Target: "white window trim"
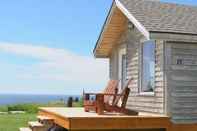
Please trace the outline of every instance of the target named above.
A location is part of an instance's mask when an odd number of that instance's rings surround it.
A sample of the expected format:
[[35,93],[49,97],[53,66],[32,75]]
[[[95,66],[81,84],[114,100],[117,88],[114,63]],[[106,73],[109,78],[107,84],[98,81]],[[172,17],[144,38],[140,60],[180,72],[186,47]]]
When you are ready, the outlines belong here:
[[[119,50],[118,57],[118,79],[121,80],[122,78],[122,55],[126,55],[126,48],[124,48],[126,47],[122,48]],[[119,87],[123,87],[122,86],[122,84],[120,81],[119,83]],[[120,89],[122,88],[118,88]]]
[[141,91],[142,87],[142,76],[143,70],[142,72],[143,68],[143,44],[146,42],[150,41],[154,41],[156,45],[156,41],[154,40],[144,40],[140,42],[139,47],[140,45],[139,50],[139,59],[140,63],[139,61],[140,66],[138,67],[140,67],[139,70],[139,95],[142,96],[155,96],[155,90],[152,92],[145,92]]
[[142,96],[154,96],[155,94],[154,90],[153,92],[139,92],[139,95]]

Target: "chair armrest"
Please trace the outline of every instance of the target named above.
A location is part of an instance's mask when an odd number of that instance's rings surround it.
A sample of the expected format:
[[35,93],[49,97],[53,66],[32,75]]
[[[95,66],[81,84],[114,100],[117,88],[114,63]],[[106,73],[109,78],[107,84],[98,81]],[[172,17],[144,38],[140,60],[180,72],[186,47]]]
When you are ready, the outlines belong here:
[[96,95],[101,93],[84,93],[84,95]]
[[97,93],[96,95],[111,96],[125,96],[122,94],[115,94],[103,93]]
[[102,93],[84,93],[83,96],[84,96],[84,100],[90,100],[90,96],[95,96],[97,99],[98,95],[100,97],[109,96],[114,97],[114,101],[116,97],[120,97],[118,98],[125,96],[122,94],[116,94]]
[[94,96],[95,97],[99,94],[101,93],[83,93],[83,100],[89,100]]

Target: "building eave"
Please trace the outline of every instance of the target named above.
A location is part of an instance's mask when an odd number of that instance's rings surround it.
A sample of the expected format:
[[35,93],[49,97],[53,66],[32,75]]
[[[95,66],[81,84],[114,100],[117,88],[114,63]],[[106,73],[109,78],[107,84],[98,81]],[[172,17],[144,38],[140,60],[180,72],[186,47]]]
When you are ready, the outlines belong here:
[[99,58],[105,58],[105,56],[100,56],[96,54],[96,50],[99,46],[101,42],[102,36],[103,38],[103,33],[106,29],[106,27],[108,24],[111,18],[113,12],[113,8],[115,8],[115,2],[113,1],[107,16],[103,25],[100,33],[95,46],[93,50],[94,57]]
[[150,38],[150,34],[148,30],[133,16],[125,7],[119,0],[115,0],[116,5],[122,12],[130,21],[131,22],[132,22],[137,29],[144,35],[147,40],[151,39]]
[[187,42],[197,42],[197,34],[187,33],[172,32],[156,31],[150,31],[150,39],[160,39],[168,41]]
[[133,24],[145,37],[145,39],[149,40],[150,38],[150,34],[148,30],[131,14],[124,6],[124,5],[120,3],[122,2],[119,2],[119,0],[114,0],[112,4],[106,19],[101,31],[101,32],[96,43],[95,47],[93,51],[94,56],[97,58],[108,58],[109,56],[105,54],[99,53],[99,48],[102,48],[101,45],[104,35],[104,32],[106,32],[107,28],[108,27],[115,10],[117,9],[123,14],[126,19],[132,23],[133,23]]

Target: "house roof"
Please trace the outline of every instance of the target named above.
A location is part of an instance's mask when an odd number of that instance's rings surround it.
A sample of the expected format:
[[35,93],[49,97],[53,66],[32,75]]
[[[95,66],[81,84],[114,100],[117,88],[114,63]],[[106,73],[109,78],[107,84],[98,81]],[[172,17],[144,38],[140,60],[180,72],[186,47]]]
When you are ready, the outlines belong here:
[[180,4],[165,3],[158,1],[138,0],[119,0],[119,2],[123,4],[126,9],[150,32],[153,31],[158,32],[162,32],[190,34],[197,34],[197,7],[193,6],[180,5]]
[[[113,5],[110,11],[103,28],[101,32],[100,36],[95,47],[94,52],[95,57],[109,57],[110,53],[113,48],[113,46],[116,44],[113,42],[117,41],[117,37],[120,36],[120,35],[125,27],[120,31],[114,27],[118,27],[123,26],[123,23],[126,25],[125,21],[120,24],[113,24],[118,22],[115,20],[120,16],[123,18],[119,18],[119,21],[127,19],[127,20],[131,21],[138,30],[144,35],[146,39],[150,39],[153,34],[156,33],[183,34],[182,35],[192,36],[190,35],[197,37],[197,7],[193,6],[182,5],[178,4],[166,3],[158,1],[144,0],[114,0]],[[114,37],[110,34],[118,34],[116,33],[120,34],[115,37]],[[114,31],[109,29],[111,28],[118,32],[112,32]],[[110,36],[110,41],[106,38]],[[116,12],[119,12],[120,15],[118,16]],[[121,14],[125,16],[125,18],[121,16],[121,15]],[[190,37],[187,38],[190,39]]]

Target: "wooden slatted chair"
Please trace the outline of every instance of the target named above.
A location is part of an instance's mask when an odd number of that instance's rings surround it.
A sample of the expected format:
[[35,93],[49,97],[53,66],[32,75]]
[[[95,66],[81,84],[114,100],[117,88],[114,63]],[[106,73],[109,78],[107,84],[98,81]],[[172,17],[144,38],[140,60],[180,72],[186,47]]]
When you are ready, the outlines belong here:
[[[83,99],[84,110],[87,112],[92,111],[96,111],[96,100],[94,99],[97,99],[97,94],[100,94],[98,93],[83,93],[83,95],[84,101]],[[102,94],[117,94],[118,92],[118,86],[119,82],[116,80],[110,80],[107,85]],[[107,103],[111,103],[115,102],[115,97],[107,95],[105,95],[104,98],[104,102]]]
[[[138,112],[128,109],[126,109],[126,105],[130,91],[130,89],[128,87],[130,83],[131,83],[133,79],[129,79],[123,89],[122,92],[118,94],[118,84],[114,91],[114,93],[105,93],[91,94],[96,96],[96,100],[92,103],[92,107],[94,107],[90,109],[96,111],[99,115],[103,114],[105,111],[108,112],[114,112],[121,113],[129,115],[138,115]],[[90,111],[86,109],[86,105],[84,105],[85,109],[85,111]],[[86,98],[84,101],[84,104],[86,104]]]

